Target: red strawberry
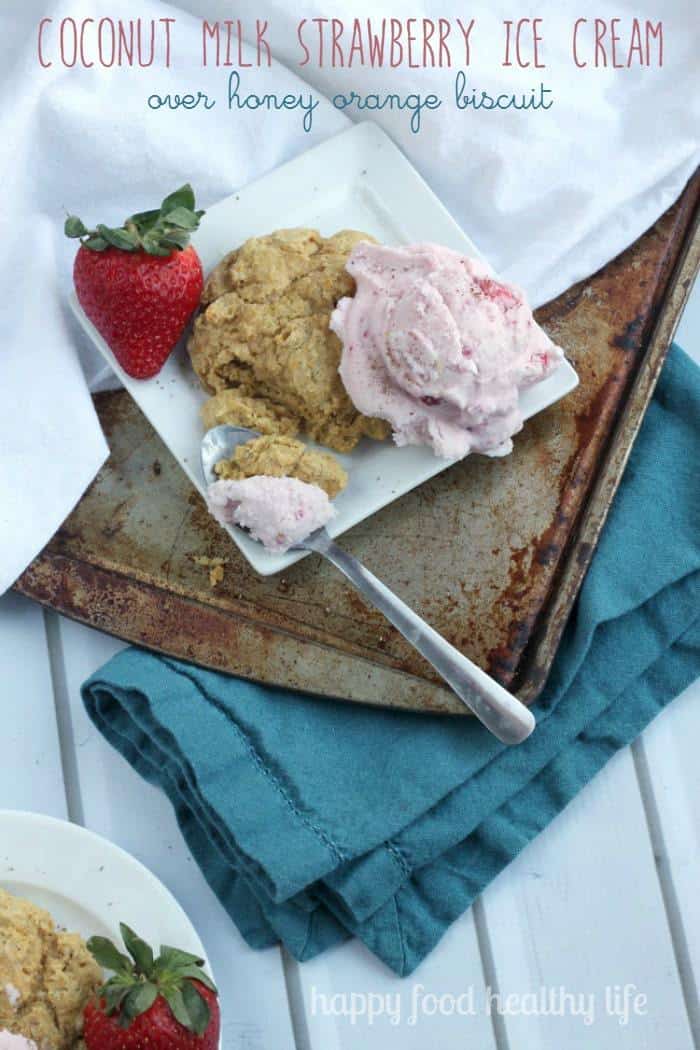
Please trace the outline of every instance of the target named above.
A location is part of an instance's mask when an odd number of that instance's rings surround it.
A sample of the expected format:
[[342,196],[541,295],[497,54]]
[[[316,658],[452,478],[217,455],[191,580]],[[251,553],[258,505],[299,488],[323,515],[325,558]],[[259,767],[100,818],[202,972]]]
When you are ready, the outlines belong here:
[[88,1050],[218,1050],[220,1034],[220,1013],[216,989],[202,969],[203,961],[190,953],[164,946],[156,959],[150,947],[125,925],[120,924],[122,938],[131,958],[123,954],[107,938],[95,937],[88,941],[88,947],[99,964],[114,974],[99,991],[100,999],[88,1003],[84,1012],[84,1040]]
[[148,378],[158,373],[180,337],[199,301],[203,284],[202,266],[195,249],[188,245],[190,232],[196,229],[204,212],[195,210],[194,192],[188,184],[164,199],[160,209],[134,214],[119,229],[100,225],[90,232],[76,216],[69,216],[65,224],[65,235],[82,240],[76,257],[73,276],[78,299],[86,314],[104,338],[127,373],[136,378]]

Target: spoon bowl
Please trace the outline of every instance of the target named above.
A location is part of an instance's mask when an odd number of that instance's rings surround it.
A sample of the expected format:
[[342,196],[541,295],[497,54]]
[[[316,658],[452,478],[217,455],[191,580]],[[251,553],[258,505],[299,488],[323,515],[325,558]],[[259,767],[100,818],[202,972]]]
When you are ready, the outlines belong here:
[[215,470],[215,466],[220,460],[230,458],[237,446],[260,437],[260,433],[251,429],[225,424],[220,424],[207,431],[201,441],[200,456],[202,471],[206,483],[210,484],[218,480]]

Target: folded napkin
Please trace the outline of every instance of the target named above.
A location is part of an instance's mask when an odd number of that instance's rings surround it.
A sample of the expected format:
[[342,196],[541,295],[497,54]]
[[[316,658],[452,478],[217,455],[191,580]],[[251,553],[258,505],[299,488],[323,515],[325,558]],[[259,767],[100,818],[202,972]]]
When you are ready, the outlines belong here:
[[365,708],[272,689],[132,648],[119,654],[85,683],[82,697],[96,726],[142,776],[167,792],[193,856],[248,943],[259,948],[281,941],[301,961],[354,934],[401,976],[410,973],[487,884],[567,803],[594,774],[700,672],[700,372],[678,347],[672,348],[545,690],[535,708],[538,724],[533,736],[514,750],[497,743],[476,721]]

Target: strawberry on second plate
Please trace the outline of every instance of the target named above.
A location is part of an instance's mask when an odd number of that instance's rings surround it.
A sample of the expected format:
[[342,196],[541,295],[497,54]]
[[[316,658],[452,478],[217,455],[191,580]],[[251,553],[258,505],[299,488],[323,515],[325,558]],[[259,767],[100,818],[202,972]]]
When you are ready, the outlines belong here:
[[86,314],[109,345],[122,368],[132,377],[143,379],[157,374],[179,339],[198,304],[203,285],[202,265],[195,249],[188,244],[190,235],[197,227],[204,212],[195,208],[195,196],[188,183],[164,199],[159,209],[138,213],[128,218],[122,227],[111,228],[101,224],[90,231],[76,215],[67,217],[64,228],[67,237],[80,239],[81,245],[76,256],[73,274],[77,297]]
[[125,924],[120,924],[121,935],[131,959],[106,938],[94,937],[88,941],[88,947],[98,963],[113,974],[98,992],[98,1001],[88,1003],[85,1009],[83,1035],[87,1050],[218,1050],[220,1034],[220,1013],[216,988],[202,969],[203,960],[189,953],[163,945],[160,956],[155,957],[151,948]]

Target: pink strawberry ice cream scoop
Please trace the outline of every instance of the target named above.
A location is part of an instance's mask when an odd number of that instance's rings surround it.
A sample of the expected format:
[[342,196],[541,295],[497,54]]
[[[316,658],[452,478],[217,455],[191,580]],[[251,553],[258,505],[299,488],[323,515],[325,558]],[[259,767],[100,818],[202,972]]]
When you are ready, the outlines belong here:
[[0,1030],[0,1050],[38,1050],[36,1043],[20,1035],[13,1034],[6,1030]]
[[361,413],[390,421],[396,445],[429,445],[439,457],[460,458],[473,451],[502,455],[512,449],[511,436],[523,427],[518,392],[556,370],[564,354],[536,323],[522,290],[495,279],[487,264],[437,245],[423,244],[394,248],[362,242],[354,247],[346,267],[357,284],[355,296],[341,299],[329,323],[343,343],[340,374],[350,398]]
[[260,475],[240,480],[220,480],[208,485],[207,499],[210,512],[221,524],[236,524],[244,527],[269,550],[282,553],[326,524],[336,513],[327,493],[318,486],[289,477],[275,477]]

